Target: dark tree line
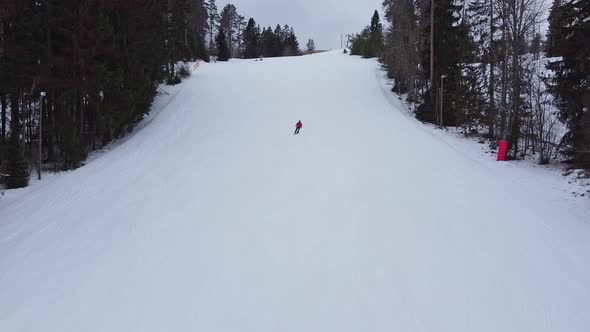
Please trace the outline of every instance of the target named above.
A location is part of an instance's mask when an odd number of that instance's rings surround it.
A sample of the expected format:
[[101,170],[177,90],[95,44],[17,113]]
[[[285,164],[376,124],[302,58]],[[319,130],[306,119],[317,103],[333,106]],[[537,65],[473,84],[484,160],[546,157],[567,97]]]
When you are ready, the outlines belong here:
[[[238,13],[236,7],[232,4],[226,5],[219,15],[216,0],[209,0],[206,5],[208,10],[209,26],[209,37],[212,42],[210,44],[210,53],[217,56],[219,61],[225,61],[231,58],[257,58],[261,56],[268,57],[293,56],[301,54],[297,37],[292,27],[277,25],[273,31],[272,27],[265,28],[261,28],[252,17],[246,22],[244,17]],[[220,40],[224,41],[224,45],[220,44]]]
[[301,55],[301,53],[298,40],[293,28],[285,25],[282,29],[280,25],[277,25],[274,30],[270,27],[266,28],[261,31],[259,27],[256,28],[253,35],[256,35],[258,39],[258,44],[260,45],[259,54],[265,57],[296,56]]
[[[148,111],[157,91],[158,85],[163,82],[175,83],[186,70],[176,65],[179,61],[209,58],[205,45],[208,17],[203,0],[2,0],[0,7],[0,91],[1,111],[0,150],[1,180],[7,188],[27,186],[30,167],[36,164],[38,140],[42,141],[42,159],[47,168],[69,169],[79,167],[90,151],[102,147],[130,130]],[[43,131],[38,137],[41,122]],[[41,99],[41,92],[47,95]]]
[[[379,56],[394,84],[393,91],[407,95],[408,100],[416,106],[416,115],[420,120],[444,126],[456,126],[467,134],[484,135],[494,144],[503,139],[509,142],[511,159],[531,155],[537,156],[540,163],[547,163],[559,150],[570,152],[573,163],[590,168],[590,0],[555,0],[549,17],[550,27],[546,41],[540,31],[544,0],[384,0],[385,17],[389,24],[381,44],[371,45],[380,42],[374,31],[378,24],[378,13],[374,15],[371,25],[353,39],[352,53],[368,57]],[[557,114],[567,126],[568,132],[563,141],[559,140],[559,123]]]

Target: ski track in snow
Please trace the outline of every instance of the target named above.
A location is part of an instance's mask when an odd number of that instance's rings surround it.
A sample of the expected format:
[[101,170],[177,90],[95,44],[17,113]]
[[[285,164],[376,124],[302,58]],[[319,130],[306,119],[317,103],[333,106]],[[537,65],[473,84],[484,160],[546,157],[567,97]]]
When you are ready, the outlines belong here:
[[[139,130],[75,171],[50,176],[28,188],[9,192],[0,201],[0,331],[37,332],[122,331],[479,331],[555,331],[590,332],[590,209],[587,200],[572,199],[563,193],[562,180],[545,168],[518,167],[511,163],[497,163],[478,146],[419,123],[409,115],[404,104],[387,90],[387,83],[376,62],[331,52],[312,56],[205,64],[187,81],[159,99]],[[303,120],[302,134],[293,136],[295,121]]]

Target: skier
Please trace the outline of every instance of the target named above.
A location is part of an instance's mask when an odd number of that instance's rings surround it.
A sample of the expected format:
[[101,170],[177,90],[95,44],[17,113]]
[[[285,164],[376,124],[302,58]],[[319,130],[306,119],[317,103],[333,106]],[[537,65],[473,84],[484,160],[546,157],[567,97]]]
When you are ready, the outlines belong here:
[[301,121],[299,120],[296,125],[296,129],[294,134],[296,135],[299,134],[300,131],[302,127],[303,126]]

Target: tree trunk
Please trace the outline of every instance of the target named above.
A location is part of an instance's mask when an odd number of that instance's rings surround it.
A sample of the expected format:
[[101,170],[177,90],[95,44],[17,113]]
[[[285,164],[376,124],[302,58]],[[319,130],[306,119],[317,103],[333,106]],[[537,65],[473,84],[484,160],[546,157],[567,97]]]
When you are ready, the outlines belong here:
[[10,99],[11,120],[10,125],[11,135],[12,137],[16,137],[17,140],[20,140],[20,125],[19,106],[17,94],[11,94]]
[[[434,65],[434,25],[435,1],[431,0],[430,24],[430,82],[431,86],[430,89],[431,105],[434,105],[435,98]],[[434,119],[438,113],[434,107],[433,111],[435,115]]]
[[489,98],[489,119],[488,117],[489,134],[492,139],[495,137],[495,126],[496,116],[495,95],[494,97],[495,89],[495,64],[494,37],[494,25],[493,21],[494,19],[493,0],[490,0],[490,34],[489,57],[490,70],[489,85],[489,92],[488,90]]
[[1,126],[0,139],[0,143],[5,143],[6,141],[6,130],[7,118],[6,114],[7,108],[7,104],[6,95],[2,95],[1,98]]
[[507,78],[508,74],[507,61],[507,53],[506,32],[506,28],[503,23],[502,30],[503,57],[502,62],[501,85],[501,120],[500,129],[501,139],[506,139],[506,122],[507,118],[506,114],[507,108]]
[[53,102],[53,95],[50,93],[48,93],[46,105],[46,122],[45,129],[47,142],[46,146],[47,150],[47,160],[51,161],[55,161],[55,123],[54,119],[55,109]]
[[518,151],[518,144],[520,129],[520,113],[519,115],[520,107],[520,76],[519,45],[519,41],[514,35],[513,39],[512,52],[512,90],[512,109],[510,123],[510,137],[509,141],[513,151],[513,157],[516,158]]

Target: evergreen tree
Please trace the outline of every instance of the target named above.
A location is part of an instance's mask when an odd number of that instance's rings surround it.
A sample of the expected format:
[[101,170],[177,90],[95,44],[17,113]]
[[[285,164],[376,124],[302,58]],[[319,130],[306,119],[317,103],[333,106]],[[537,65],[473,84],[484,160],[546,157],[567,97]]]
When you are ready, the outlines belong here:
[[567,143],[570,143],[573,149],[572,154],[575,162],[584,167],[590,167],[590,79],[590,41],[590,2],[583,0],[569,0],[563,2],[560,6],[554,5],[550,16],[552,19],[549,32],[549,39],[552,44],[548,49],[548,53],[559,58],[550,63],[549,68],[555,72],[555,76],[552,81],[551,90],[556,97],[562,118],[568,126],[569,131],[565,138]]
[[246,27],[244,31],[243,37],[244,47],[244,56],[246,59],[257,58],[260,56],[259,31],[255,21],[253,18],[250,18]]
[[560,56],[567,38],[564,34],[566,32],[564,28],[566,24],[567,19],[565,11],[572,7],[567,7],[563,4],[565,0],[553,0],[553,2],[549,17],[549,25],[546,54],[550,57]]
[[418,49],[419,37],[416,22],[416,9],[414,1],[410,0],[386,0],[384,3],[386,18],[390,25],[385,39],[386,44],[382,60],[387,68],[389,77],[394,81],[393,91],[403,94],[408,93],[409,100],[414,101],[418,99],[420,83],[419,74],[420,69],[419,64]]
[[480,78],[481,89],[487,92],[487,100],[483,101],[482,110],[486,115],[484,122],[488,129],[488,134],[490,138],[494,138],[496,134],[497,117],[496,96],[496,71],[498,59],[497,55],[498,51],[498,41],[497,31],[499,31],[498,22],[499,18],[494,9],[494,0],[475,0],[470,3],[468,9],[468,20],[470,27],[470,36],[474,43],[473,56],[478,64],[476,69]]
[[271,57],[275,56],[276,53],[274,48],[276,44],[275,40],[275,36],[273,32],[271,27],[267,27],[269,28],[263,30],[260,40],[260,45],[262,53],[264,57]]
[[23,148],[20,139],[21,128],[20,115],[20,109],[18,106],[18,101],[13,97],[11,102],[10,135],[7,148],[6,159],[0,173],[2,174],[4,186],[8,189],[24,188],[29,185],[29,166],[24,156]]
[[371,20],[371,24],[364,29],[361,33],[354,36],[352,40],[351,55],[360,55],[366,58],[372,58],[381,56],[384,46],[383,26],[380,21],[380,17],[378,12],[376,9]]
[[368,54],[369,46],[369,42],[370,36],[369,27],[366,27],[361,33],[354,36],[351,41],[352,44],[351,49],[351,55],[364,56]]
[[226,37],[228,49],[230,50],[230,57],[233,55],[237,48],[236,38],[237,34],[237,25],[240,17],[235,6],[232,4],[227,4],[223,9],[220,15],[219,29],[224,31]]
[[216,54],[215,41],[216,31],[219,24],[219,18],[218,8],[215,0],[209,0],[207,3],[207,18],[209,37],[209,53],[212,55]]
[[220,29],[216,37],[216,45],[218,52],[218,61],[228,61],[230,57],[230,51],[228,46],[227,39],[225,33],[222,29]]
[[277,57],[282,56],[284,45],[282,38],[283,33],[280,24],[277,24],[277,25],[274,31],[273,30],[274,36],[273,56]]
[[307,52],[309,53],[313,53],[315,50],[315,43],[313,39],[309,39],[306,46],[307,48]]
[[235,23],[236,38],[235,43],[237,46],[234,52],[235,57],[240,57],[243,53],[243,32],[246,26],[245,16],[238,15],[238,16],[234,23]]
[[16,134],[12,133],[10,137],[7,146],[6,159],[0,169],[0,173],[2,174],[2,182],[7,189],[13,189],[22,188],[28,186],[29,178],[29,173],[28,164],[24,156],[23,149],[18,139]]
[[[417,117],[424,122],[441,123],[439,108],[441,82],[444,78],[444,96],[452,96],[456,93],[461,95],[461,70],[460,65],[466,46],[470,45],[468,30],[464,24],[460,24],[464,7],[455,4],[455,0],[442,0],[436,2],[434,19],[434,80],[427,88],[424,95],[425,103],[420,106],[417,112]],[[430,8],[430,0],[424,4],[418,19],[422,36],[430,36],[431,29]],[[423,38],[423,45],[420,57],[425,78],[430,77],[430,38]],[[442,120],[447,126],[456,124],[452,98],[443,98],[443,116]]]
[[[128,0],[124,1],[98,0],[60,1],[52,0],[3,1],[0,12],[0,163],[6,168],[7,160],[11,160],[10,169],[28,169],[22,157],[36,153],[31,142],[41,139],[45,161],[66,169],[80,167],[90,151],[100,148],[117,138],[126,135],[149,111],[159,86],[163,82],[179,84],[185,66],[178,66],[179,62],[193,61],[198,58],[208,61],[209,51],[214,51],[219,17],[215,0]],[[226,54],[230,56],[245,53],[254,58],[260,55],[260,31],[253,21],[247,34],[241,32],[245,29],[244,18],[238,15],[234,6],[226,6],[223,25],[227,45],[231,47]],[[285,41],[298,52],[296,37],[290,30],[279,29],[282,40],[266,29],[265,55],[282,56]],[[46,93],[42,111],[39,104],[41,90]],[[38,138],[39,120],[43,118],[43,134]],[[242,41],[248,41],[248,50],[240,45]],[[9,171],[22,178],[17,171]],[[10,137],[16,137],[17,145]]]
[[301,54],[301,52],[299,48],[299,45],[298,40],[293,28],[291,27],[286,35],[286,38],[284,42],[283,51],[283,56],[296,56]]
[[207,46],[208,20],[208,10],[204,0],[189,0],[189,13],[187,19],[187,26],[185,32],[185,38],[188,42],[189,50],[189,59],[192,60],[200,59],[208,62],[210,54],[208,44]]
[[383,28],[378,11],[376,9],[371,20],[368,33],[369,33],[369,38],[367,42],[367,45],[364,56],[368,58],[372,58],[381,56],[383,49],[383,39],[384,41],[383,32]]
[[[208,53],[205,49],[207,14],[203,0],[135,0],[121,1],[99,0],[63,1],[49,0],[19,0],[17,6],[10,6],[8,11],[2,10],[0,17],[0,89],[2,127],[0,141],[0,151],[19,151],[27,155],[33,152],[30,144],[8,147],[7,138],[16,135],[18,142],[30,142],[38,139],[39,113],[43,118],[43,153],[48,161],[66,168],[74,168],[81,165],[89,151],[96,149],[125,134],[149,111],[159,83],[166,79],[175,82],[178,76],[175,68],[177,62],[199,58],[207,60]],[[42,113],[38,102],[41,90],[47,92]],[[20,116],[20,105],[27,105],[28,116]],[[9,118],[11,123],[11,129],[6,128]],[[4,153],[4,162],[9,154]]]

